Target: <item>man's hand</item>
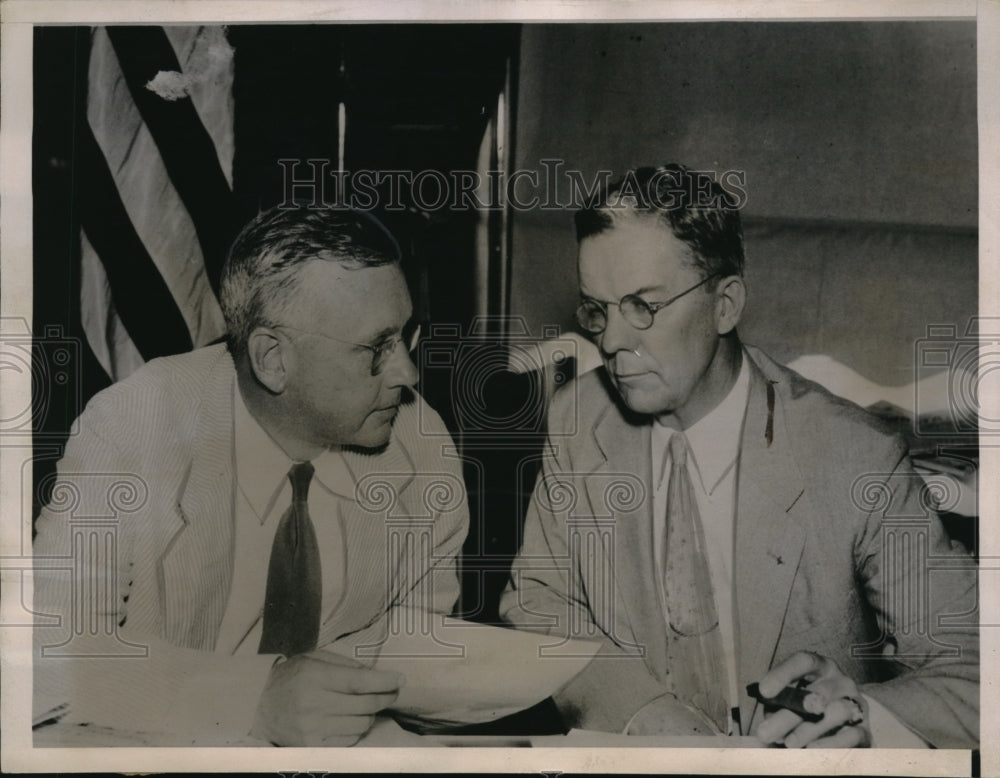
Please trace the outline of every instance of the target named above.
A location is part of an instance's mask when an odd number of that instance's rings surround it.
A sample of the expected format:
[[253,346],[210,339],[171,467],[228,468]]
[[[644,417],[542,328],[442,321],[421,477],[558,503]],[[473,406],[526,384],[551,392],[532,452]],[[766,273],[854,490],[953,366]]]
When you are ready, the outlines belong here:
[[261,696],[252,733],[254,737],[284,746],[349,746],[355,744],[372,726],[375,714],[394,702],[404,679],[399,674],[370,670],[349,658],[325,651],[316,651],[287,659],[273,668]]
[[766,697],[774,697],[784,686],[802,683],[808,694],[802,703],[807,711],[823,715],[819,721],[809,722],[790,710],[780,709],[765,718],[756,731],[756,737],[765,744],[784,742],[787,748],[815,747],[820,748],[839,748],[870,747],[872,738],[867,722],[867,705],[855,682],[843,673],[833,660],[810,652],[797,652],[771,669],[759,682],[760,693]]

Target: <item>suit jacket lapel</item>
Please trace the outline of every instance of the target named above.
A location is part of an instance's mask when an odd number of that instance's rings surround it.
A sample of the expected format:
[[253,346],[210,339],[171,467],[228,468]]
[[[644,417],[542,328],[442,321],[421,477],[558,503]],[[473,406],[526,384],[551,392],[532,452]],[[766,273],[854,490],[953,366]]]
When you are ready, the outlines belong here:
[[[655,575],[652,509],[653,488],[650,456],[651,436],[649,423],[632,423],[623,418],[616,405],[610,405],[593,427],[600,454],[592,463],[583,463],[581,470],[596,475],[585,479],[589,501],[596,514],[613,516],[614,537],[610,548],[604,545],[617,591],[621,596],[614,599],[615,607],[625,607],[636,643],[643,649],[646,662],[660,680],[666,676],[666,627]],[[616,507],[612,485],[616,480],[625,485],[619,494],[627,494],[633,484],[637,490],[634,499],[625,499]],[[619,639],[629,639],[628,635],[614,635]]]
[[804,534],[795,514],[803,505],[804,481],[795,462],[781,399],[774,386],[751,359],[751,387],[742,435],[736,503],[735,590],[737,621],[738,680],[741,696],[741,719],[747,732],[755,704],[743,690],[744,684],[758,680],[768,671],[781,630],[791,587],[802,551]]
[[233,415],[234,369],[230,358],[226,352],[214,366],[205,385],[204,397],[194,422],[194,437],[191,467],[177,507],[181,525],[163,554],[161,567],[166,638],[173,644],[211,650],[215,644],[228,601],[233,565],[233,511],[234,485]]

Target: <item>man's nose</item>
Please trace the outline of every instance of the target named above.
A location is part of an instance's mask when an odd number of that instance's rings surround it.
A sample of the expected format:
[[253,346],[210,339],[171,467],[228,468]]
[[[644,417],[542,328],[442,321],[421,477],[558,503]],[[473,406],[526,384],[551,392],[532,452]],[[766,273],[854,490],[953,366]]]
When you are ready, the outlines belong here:
[[419,379],[419,373],[411,354],[403,343],[399,343],[390,356],[384,372],[386,382],[392,387],[415,387]]
[[612,356],[619,351],[634,351],[638,341],[638,331],[624,319],[617,305],[608,305],[606,319],[606,326],[599,340],[600,349],[608,356]]

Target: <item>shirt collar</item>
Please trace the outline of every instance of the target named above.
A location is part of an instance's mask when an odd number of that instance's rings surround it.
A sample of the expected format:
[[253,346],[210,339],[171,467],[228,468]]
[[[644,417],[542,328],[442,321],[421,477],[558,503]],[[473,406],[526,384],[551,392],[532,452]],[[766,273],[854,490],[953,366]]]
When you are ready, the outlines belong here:
[[356,485],[354,476],[349,468],[341,450],[337,448],[330,448],[314,460],[315,473],[314,478],[320,486],[330,492],[350,499],[354,498]]
[[[287,474],[294,463],[260,425],[247,408],[238,387],[234,381],[234,429],[236,476],[238,486],[261,523],[265,522],[273,511],[279,496],[288,484]],[[330,492],[351,498],[355,490],[354,480],[339,449],[335,448],[326,451],[312,461],[315,469],[313,482]]]
[[[688,442],[690,455],[705,492],[710,494],[735,461],[738,455],[745,411],[749,396],[750,376],[749,359],[746,354],[742,354],[742,364],[736,380],[726,397],[711,411],[684,432]],[[654,439],[665,448],[674,430],[658,423],[653,424]]]

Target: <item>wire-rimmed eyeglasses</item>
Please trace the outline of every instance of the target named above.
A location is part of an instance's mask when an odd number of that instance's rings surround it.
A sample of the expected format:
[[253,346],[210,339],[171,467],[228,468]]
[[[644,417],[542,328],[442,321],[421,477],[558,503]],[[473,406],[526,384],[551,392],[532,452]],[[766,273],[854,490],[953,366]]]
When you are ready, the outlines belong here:
[[[705,278],[695,285],[664,301],[646,301],[636,294],[625,295],[617,303],[618,308],[624,319],[635,329],[644,330],[651,327],[657,312],[717,277],[717,273]],[[583,330],[594,335],[602,333],[607,327],[607,307],[616,303],[587,297],[583,299],[576,312],[577,321]]]
[[273,325],[277,328],[291,330],[299,333],[306,334],[365,349],[372,353],[371,366],[371,375],[375,376],[382,372],[391,357],[401,344],[405,345],[407,352],[412,353],[416,348],[420,335],[421,328],[419,323],[409,322],[400,333],[383,338],[372,344],[360,343],[339,338],[322,333],[286,325]]

